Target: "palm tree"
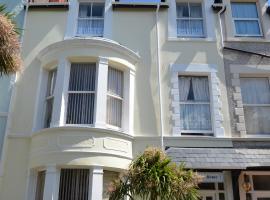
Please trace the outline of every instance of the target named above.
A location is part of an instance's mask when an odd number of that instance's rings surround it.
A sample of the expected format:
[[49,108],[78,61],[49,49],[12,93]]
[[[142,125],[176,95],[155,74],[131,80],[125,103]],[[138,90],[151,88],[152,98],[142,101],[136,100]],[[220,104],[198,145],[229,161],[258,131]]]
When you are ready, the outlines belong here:
[[14,17],[12,13],[6,11],[6,9],[5,5],[1,4],[0,5],[0,75],[7,74],[11,74],[16,72],[20,69],[22,61],[21,62],[20,51],[19,34],[19,30],[17,29],[14,21],[13,18]]
[[116,180],[111,183],[108,189],[108,192],[110,196],[109,200],[124,200],[128,196],[132,200],[138,199],[147,200],[198,200],[198,195],[197,188],[200,181],[202,178],[191,170],[186,170],[183,164],[179,166],[171,162],[171,161],[164,152],[157,148],[150,148],[145,149],[144,153],[134,160],[131,164],[127,172],[123,174]]

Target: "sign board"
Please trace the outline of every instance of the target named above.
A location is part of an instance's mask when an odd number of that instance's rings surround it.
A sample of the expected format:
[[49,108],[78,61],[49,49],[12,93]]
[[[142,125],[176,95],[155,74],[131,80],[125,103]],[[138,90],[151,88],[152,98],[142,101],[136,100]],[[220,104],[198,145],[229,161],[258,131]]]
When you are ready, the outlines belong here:
[[209,172],[199,172],[198,174],[204,177],[203,180],[203,182],[208,183],[223,182],[224,182],[224,178],[223,173]]

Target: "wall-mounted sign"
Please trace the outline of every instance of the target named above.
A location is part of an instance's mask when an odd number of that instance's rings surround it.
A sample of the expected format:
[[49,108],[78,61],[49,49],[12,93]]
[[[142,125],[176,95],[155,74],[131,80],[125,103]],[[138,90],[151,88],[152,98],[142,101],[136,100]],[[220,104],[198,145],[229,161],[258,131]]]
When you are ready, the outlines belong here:
[[224,178],[223,173],[209,172],[199,172],[199,176],[200,175],[204,177],[203,180],[203,182],[208,183],[223,182],[224,182]]

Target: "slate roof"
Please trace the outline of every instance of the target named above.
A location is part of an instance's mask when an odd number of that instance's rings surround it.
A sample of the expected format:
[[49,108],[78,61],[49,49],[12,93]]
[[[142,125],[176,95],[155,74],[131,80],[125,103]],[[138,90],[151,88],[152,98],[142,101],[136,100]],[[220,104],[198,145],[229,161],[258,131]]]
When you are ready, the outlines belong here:
[[198,169],[245,169],[249,167],[270,167],[270,149],[246,149],[240,148],[242,149],[232,148],[181,148],[171,147],[166,150],[169,157],[171,157],[172,161],[178,163],[185,162],[187,168]]

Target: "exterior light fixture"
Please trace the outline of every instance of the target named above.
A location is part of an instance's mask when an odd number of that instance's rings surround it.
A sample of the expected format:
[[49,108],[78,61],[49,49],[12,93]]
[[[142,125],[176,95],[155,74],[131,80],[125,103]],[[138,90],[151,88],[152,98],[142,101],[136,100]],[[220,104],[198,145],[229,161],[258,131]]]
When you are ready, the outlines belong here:
[[251,191],[251,185],[250,180],[248,175],[244,174],[244,181],[242,185],[242,187],[246,193]]

